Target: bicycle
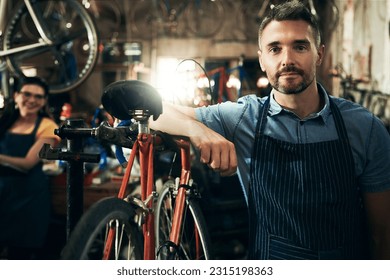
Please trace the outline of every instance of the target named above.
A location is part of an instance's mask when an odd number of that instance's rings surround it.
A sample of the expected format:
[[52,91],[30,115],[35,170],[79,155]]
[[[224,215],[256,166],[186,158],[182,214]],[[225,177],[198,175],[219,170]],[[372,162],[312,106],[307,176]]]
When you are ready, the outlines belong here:
[[[252,81],[245,69],[243,65],[243,57],[240,58],[238,65],[234,67],[229,68],[225,67],[218,67],[207,71],[207,75],[215,82],[214,88],[217,92],[213,94],[212,103],[220,103],[224,101],[235,101],[244,95],[244,88],[246,91],[255,92],[256,89],[255,81]],[[199,78],[203,78],[202,74]]]
[[180,36],[187,33],[186,26],[193,35],[199,37],[210,37],[214,35],[220,30],[224,20],[224,9],[221,1],[217,0],[136,0],[130,16],[132,24],[132,30],[137,36],[141,36],[150,39],[157,35]]
[[[8,23],[2,31],[2,49],[0,53],[1,70],[4,74],[8,70],[19,78],[28,75],[36,75],[46,80],[49,85],[51,93],[58,93],[70,91],[80,85],[91,73],[98,59],[98,35],[94,22],[82,5],[77,0],[24,0],[18,2],[13,11],[7,19]],[[4,8],[12,2],[8,0],[0,0],[0,6]]]
[[122,9],[120,3],[116,0],[105,1],[103,0],[82,0],[82,4],[85,8],[91,15],[95,19],[99,22],[99,36],[101,41],[109,41],[116,40],[119,35],[121,29],[122,21]]
[[[102,98],[102,104],[106,111],[116,118],[123,120],[134,120],[138,127],[137,133],[130,129],[134,126],[110,128],[106,123],[102,123],[98,128],[82,128],[60,127],[56,134],[62,137],[74,138],[81,135],[88,137],[92,136],[103,141],[126,147],[132,147],[131,152],[121,184],[117,197],[106,198],[96,203],[82,216],[71,233],[62,253],[62,259],[211,259],[210,241],[205,222],[198,201],[200,197],[199,192],[191,177],[191,145],[188,138],[177,136],[170,136],[162,133],[150,131],[148,122],[150,117],[157,118],[161,114],[162,108],[161,98],[155,89],[146,83],[138,81],[120,81],[110,84],[105,88]],[[176,158],[180,161],[179,167],[180,171],[179,177],[175,181],[170,171],[160,191],[156,190],[154,163],[157,153],[162,151],[170,151],[173,155],[172,162],[177,163]],[[133,180],[131,174],[133,164],[137,157],[140,167],[140,193],[134,192],[134,183],[128,184]],[[45,145],[39,154],[43,157],[54,153]],[[128,142],[134,142],[131,146]]]
[[371,112],[376,116],[382,120],[385,125],[386,129],[390,132],[390,120],[389,99],[389,94],[384,93],[373,89],[373,85],[370,79],[355,78],[350,74],[345,71],[342,64],[337,64],[335,68],[330,71],[330,76],[337,79],[340,85],[339,92],[339,96],[347,100],[351,101],[360,105],[364,107]]

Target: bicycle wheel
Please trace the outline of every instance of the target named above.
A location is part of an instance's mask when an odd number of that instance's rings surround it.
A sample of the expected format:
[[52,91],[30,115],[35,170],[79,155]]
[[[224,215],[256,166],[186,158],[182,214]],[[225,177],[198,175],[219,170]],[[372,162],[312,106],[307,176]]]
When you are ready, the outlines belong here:
[[258,32],[260,21],[262,20],[261,16],[263,15],[265,11],[269,9],[269,1],[263,1],[263,4],[259,1],[243,1],[237,15],[241,23],[238,27],[239,31],[241,31],[248,41],[256,42],[258,38]]
[[109,0],[111,1],[103,0],[90,0],[86,1],[83,1],[84,5],[89,13],[99,24],[97,27],[99,32],[100,40],[103,41],[110,41],[118,37],[121,30],[122,20],[121,7],[117,0]]
[[[98,37],[95,25],[92,19],[82,5],[75,0],[58,0],[54,1],[46,0],[36,0],[31,2],[35,14],[41,25],[43,31],[52,42],[52,44],[10,54],[6,58],[9,69],[16,75],[20,77],[26,76],[37,75],[46,80],[49,85],[51,93],[57,93],[69,91],[81,84],[91,73],[96,63],[98,56]],[[43,41],[23,1],[20,1],[6,27],[4,37],[3,50],[11,50],[18,47],[23,47]]]
[[163,24],[164,18],[163,20],[164,9],[163,4],[156,1],[142,0],[135,0],[134,4],[131,9],[130,13],[131,23],[131,29],[133,36],[145,39],[150,39],[159,34],[159,27]]
[[105,198],[95,204],[83,215],[71,234],[69,239],[62,252],[61,259],[91,259],[93,260],[102,259],[108,230],[111,227],[115,226],[117,230],[115,236],[115,251],[111,255],[114,259],[131,260],[139,260],[143,259],[143,244],[142,233],[135,221],[135,211],[133,207],[123,200],[116,198]]
[[189,29],[191,31],[198,37],[210,37],[216,34],[221,28],[223,24],[224,20],[224,10],[221,1],[217,0],[191,0],[188,4],[186,11],[186,16]]
[[161,189],[156,206],[155,217],[156,249],[158,249],[157,258],[162,260],[175,259],[191,260],[200,259],[206,260],[211,259],[210,238],[207,231],[205,220],[198,203],[195,199],[187,199],[185,215],[183,219],[183,227],[180,245],[176,248],[169,241],[169,237],[171,230],[172,221],[175,204],[175,199],[172,192],[174,185],[173,180],[168,180]]

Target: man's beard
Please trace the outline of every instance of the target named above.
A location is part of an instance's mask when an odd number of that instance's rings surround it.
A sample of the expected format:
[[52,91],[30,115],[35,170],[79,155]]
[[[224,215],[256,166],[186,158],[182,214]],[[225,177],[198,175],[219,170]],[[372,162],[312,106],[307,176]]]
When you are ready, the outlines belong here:
[[[298,94],[304,91],[313,82],[314,78],[314,77],[310,80],[306,79],[304,71],[294,66],[287,66],[275,73],[275,79],[273,83],[271,83],[271,86],[277,91],[287,95]],[[295,73],[303,77],[302,82],[292,87],[293,86],[284,86],[279,83],[279,79],[282,74],[289,73],[291,72]]]

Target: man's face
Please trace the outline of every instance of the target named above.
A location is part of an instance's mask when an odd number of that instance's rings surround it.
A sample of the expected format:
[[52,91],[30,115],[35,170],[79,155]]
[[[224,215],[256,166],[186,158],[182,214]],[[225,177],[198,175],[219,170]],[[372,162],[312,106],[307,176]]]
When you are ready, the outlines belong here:
[[287,21],[272,21],[265,27],[260,41],[259,60],[262,70],[265,71],[272,86],[279,92],[286,94],[296,94],[305,90],[315,79],[316,71],[316,67],[320,65],[323,53],[323,46],[317,49],[311,26],[303,20],[293,21],[289,20]]

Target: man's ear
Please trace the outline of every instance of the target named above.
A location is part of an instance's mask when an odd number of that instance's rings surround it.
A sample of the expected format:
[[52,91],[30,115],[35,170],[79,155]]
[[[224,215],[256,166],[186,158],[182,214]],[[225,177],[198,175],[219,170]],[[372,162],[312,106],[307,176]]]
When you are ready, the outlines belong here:
[[258,50],[258,57],[260,66],[262,71],[265,72],[265,69],[262,62],[262,51],[260,50]]
[[319,66],[322,64],[323,56],[324,58],[325,47],[326,46],[322,45],[318,48],[317,53],[318,56],[317,60],[316,65]]

